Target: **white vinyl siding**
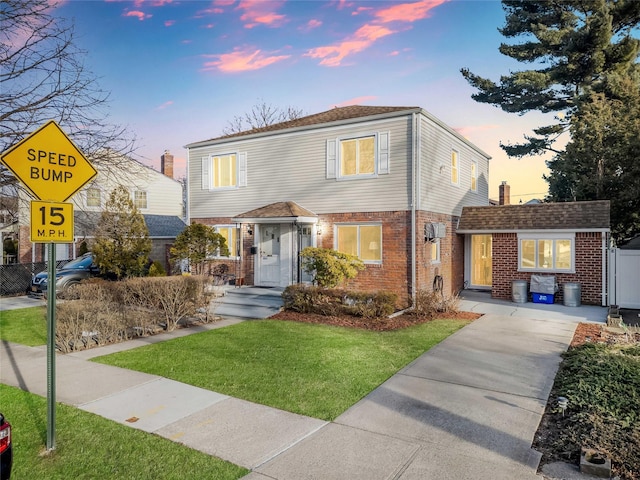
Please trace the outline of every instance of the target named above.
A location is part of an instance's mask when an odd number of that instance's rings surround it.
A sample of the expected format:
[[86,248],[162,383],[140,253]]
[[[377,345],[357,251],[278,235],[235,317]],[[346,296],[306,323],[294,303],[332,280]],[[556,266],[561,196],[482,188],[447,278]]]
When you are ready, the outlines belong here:
[[[394,211],[410,209],[410,197],[407,185],[408,174],[411,164],[410,122],[406,117],[395,119],[291,133],[251,139],[240,139],[221,145],[203,146],[189,149],[189,184],[198,186],[190,190],[189,207],[191,218],[223,217],[227,218],[275,202],[291,200],[317,214],[329,212],[374,211]],[[378,148],[378,175],[371,181],[337,181],[336,161],[337,139],[366,137],[377,131],[378,144],[384,146]],[[245,188],[231,189],[220,191],[210,189],[207,157],[229,151],[247,152],[250,179]]]

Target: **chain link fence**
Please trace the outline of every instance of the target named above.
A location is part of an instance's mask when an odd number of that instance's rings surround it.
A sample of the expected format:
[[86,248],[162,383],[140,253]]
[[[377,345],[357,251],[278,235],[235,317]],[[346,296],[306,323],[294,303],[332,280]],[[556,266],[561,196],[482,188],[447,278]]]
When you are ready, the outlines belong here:
[[[20,263],[4,265],[0,265],[0,296],[13,296],[26,294],[30,288],[31,279],[34,274],[47,270],[47,262],[37,262],[35,263]],[[70,260],[56,261],[57,269],[66,263]]]

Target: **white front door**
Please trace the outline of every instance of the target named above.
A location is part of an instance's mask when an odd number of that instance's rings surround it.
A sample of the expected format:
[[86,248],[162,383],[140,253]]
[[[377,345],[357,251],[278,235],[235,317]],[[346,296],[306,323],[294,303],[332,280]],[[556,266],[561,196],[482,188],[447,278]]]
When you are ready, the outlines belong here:
[[271,225],[267,224],[265,225],[260,225],[259,264],[258,285],[269,286],[280,286],[280,226],[276,224]]

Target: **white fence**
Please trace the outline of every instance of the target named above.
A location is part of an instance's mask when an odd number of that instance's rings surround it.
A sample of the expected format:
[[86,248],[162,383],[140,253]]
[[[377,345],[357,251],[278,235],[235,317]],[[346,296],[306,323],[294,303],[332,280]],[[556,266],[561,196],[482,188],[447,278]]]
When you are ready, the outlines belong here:
[[609,305],[617,305],[623,308],[640,308],[640,250],[633,250],[611,249],[609,259]]

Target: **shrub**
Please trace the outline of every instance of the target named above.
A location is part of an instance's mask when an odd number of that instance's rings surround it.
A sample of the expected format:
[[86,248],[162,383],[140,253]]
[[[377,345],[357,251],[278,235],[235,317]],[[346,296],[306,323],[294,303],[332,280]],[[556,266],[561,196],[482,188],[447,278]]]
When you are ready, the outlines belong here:
[[411,312],[413,315],[430,317],[438,313],[445,313],[450,314],[458,312],[460,299],[457,295],[450,296],[446,296],[441,292],[423,290],[419,290],[416,294]]
[[305,272],[313,275],[313,283],[322,287],[329,288],[333,288],[341,284],[344,280],[354,278],[359,272],[365,268],[363,262],[356,256],[339,252],[335,250],[312,247],[306,247],[300,254]]
[[348,315],[366,318],[377,318],[387,316],[394,312],[397,299],[396,293],[382,291],[373,293],[359,292],[353,292],[340,289],[329,289],[317,286],[291,285],[285,289],[282,296],[285,310],[295,311],[301,313],[309,313],[327,316]]
[[166,276],[166,272],[164,268],[160,262],[158,261],[153,261],[153,262],[149,268],[148,276],[151,277]]

